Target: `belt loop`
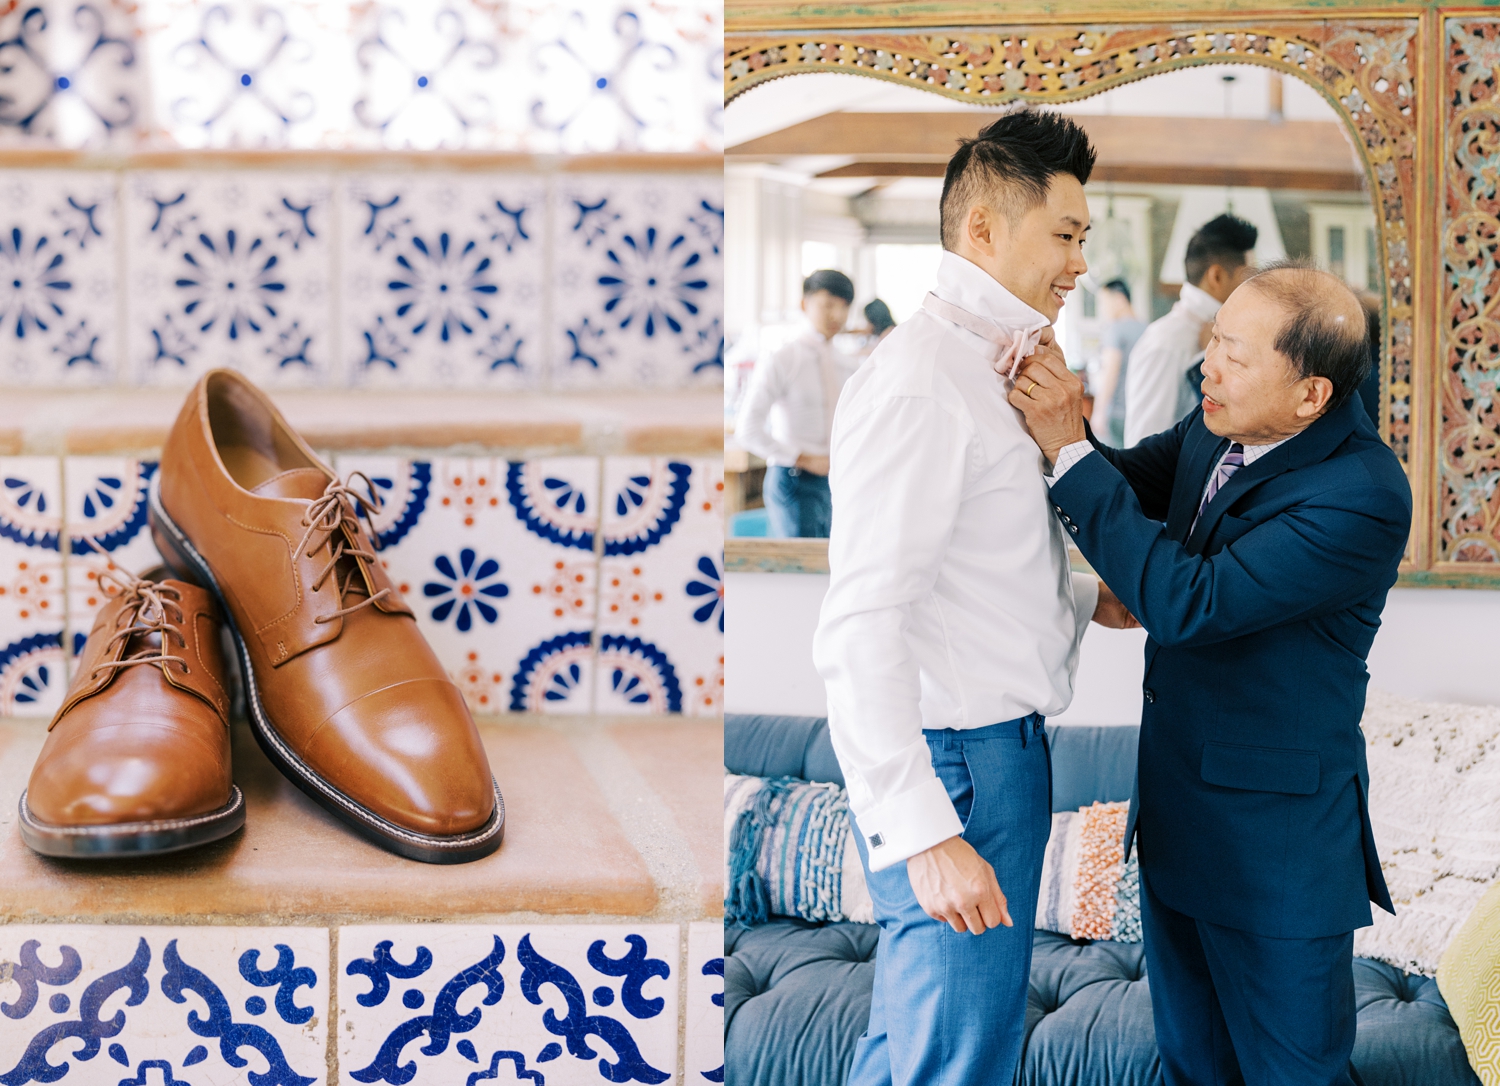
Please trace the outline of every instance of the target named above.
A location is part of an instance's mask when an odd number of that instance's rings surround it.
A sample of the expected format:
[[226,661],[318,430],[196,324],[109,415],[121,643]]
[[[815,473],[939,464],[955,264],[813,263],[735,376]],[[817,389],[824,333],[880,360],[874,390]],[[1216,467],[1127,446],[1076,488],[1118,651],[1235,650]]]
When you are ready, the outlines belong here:
[[1023,717],[1020,721],[1019,729],[1020,737],[1023,749],[1027,749],[1028,745],[1028,733],[1027,724],[1030,717]]

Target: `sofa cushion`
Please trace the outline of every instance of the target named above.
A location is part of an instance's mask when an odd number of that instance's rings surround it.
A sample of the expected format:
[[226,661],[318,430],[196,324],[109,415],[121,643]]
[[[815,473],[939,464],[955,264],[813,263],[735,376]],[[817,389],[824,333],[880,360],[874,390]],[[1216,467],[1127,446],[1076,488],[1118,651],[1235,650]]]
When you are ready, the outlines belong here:
[[[873,925],[842,923],[820,925],[780,918],[756,929],[725,928],[725,1055],[728,1086],[843,1086],[857,1041],[867,1024],[879,928]],[[1159,1086],[1161,1081],[1142,945],[1080,940],[1036,930],[1026,1024],[1027,1040],[1018,1082],[1029,1086],[1077,1083],[1081,1086]],[[1359,1025],[1353,1060],[1366,1086],[1480,1086],[1467,1063],[1461,1041],[1434,982],[1377,962],[1356,958],[1354,968]]]

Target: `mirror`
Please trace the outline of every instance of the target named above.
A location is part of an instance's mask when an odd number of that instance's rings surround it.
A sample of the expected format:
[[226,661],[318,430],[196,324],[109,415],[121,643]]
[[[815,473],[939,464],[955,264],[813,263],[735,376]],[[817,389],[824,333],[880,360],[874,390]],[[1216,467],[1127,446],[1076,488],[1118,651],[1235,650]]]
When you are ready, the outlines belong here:
[[[779,553],[765,491],[778,485],[789,494],[787,469],[767,468],[766,432],[787,448],[788,426],[811,425],[818,414],[804,402],[794,423],[780,404],[742,433],[754,372],[783,350],[815,350],[819,342],[801,308],[804,279],[816,270],[835,269],[852,281],[854,298],[844,327],[824,342],[840,373],[851,372],[879,341],[881,332],[865,315],[868,303],[880,299],[897,324],[911,317],[933,284],[939,256],[938,207],[945,165],[959,138],[975,135],[998,111],[899,85],[830,72],[792,75],[753,87],[732,100],[726,110],[726,511],[731,550],[761,557],[745,568],[766,568],[764,556]],[[1122,322],[1150,323],[1171,310],[1183,285],[1186,242],[1200,226],[1227,210],[1256,226],[1255,261],[1302,256],[1339,275],[1366,297],[1378,346],[1383,290],[1379,235],[1365,166],[1334,106],[1302,80],[1253,63],[1226,63],[1169,70],[1068,104],[1042,106],[1072,115],[1088,130],[1099,155],[1087,190],[1093,223],[1085,252],[1091,265],[1055,325],[1070,365],[1086,374],[1099,433],[1124,443],[1124,379],[1129,363]],[[1364,391],[1373,416],[1382,400],[1378,375]],[[804,542],[795,549],[797,568],[807,568],[809,548]],[[1111,281],[1125,283],[1126,292],[1105,290]],[[1194,406],[1185,393],[1178,417]]]

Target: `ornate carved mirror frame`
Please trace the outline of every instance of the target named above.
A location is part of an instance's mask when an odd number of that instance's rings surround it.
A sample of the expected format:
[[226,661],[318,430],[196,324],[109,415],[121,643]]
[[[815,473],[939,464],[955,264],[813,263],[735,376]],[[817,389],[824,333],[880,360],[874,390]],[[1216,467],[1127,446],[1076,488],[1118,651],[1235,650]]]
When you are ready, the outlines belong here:
[[[1248,16],[1180,3],[1134,4],[1106,0],[984,5],[886,0],[856,4],[795,4],[777,0],[731,0],[726,6],[725,102],[765,81],[798,73],[847,72],[974,103],[1067,102],[1155,74],[1197,64],[1260,64],[1310,84],[1337,110],[1361,156],[1377,221],[1384,299],[1381,432],[1406,467],[1414,498],[1413,527],[1400,582],[1410,586],[1500,587],[1500,316],[1500,55],[1500,17],[1475,9],[1328,0],[1314,13],[1281,0],[1262,0]],[[817,541],[729,540],[729,569],[818,570]]]

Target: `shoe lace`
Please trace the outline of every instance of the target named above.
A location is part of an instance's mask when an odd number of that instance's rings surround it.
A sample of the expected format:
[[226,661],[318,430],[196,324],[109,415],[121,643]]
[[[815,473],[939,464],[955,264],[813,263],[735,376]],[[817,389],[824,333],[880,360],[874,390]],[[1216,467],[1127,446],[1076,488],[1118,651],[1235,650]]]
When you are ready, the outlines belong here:
[[[364,516],[368,522],[383,506],[373,484],[363,472],[355,471],[344,480],[331,479],[321,497],[312,501],[301,522],[306,529],[293,554],[293,560],[303,554],[310,556],[327,546],[330,558],[310,586],[317,592],[332,574],[341,603],[353,587],[363,591],[358,566],[350,562],[347,575],[341,584],[335,571],[341,560],[347,557],[376,561],[376,554],[348,541],[359,535],[359,517]],[[372,605],[391,593],[388,587],[366,596],[361,602],[313,619],[316,624],[326,623]],[[315,545],[310,545],[314,534],[322,532],[324,537]],[[357,477],[365,482],[364,491],[352,485]],[[376,538],[372,522],[370,536],[373,546]],[[351,530],[347,535],[342,529],[347,525]]]
[[179,664],[186,675],[191,671],[185,658],[170,653],[172,637],[185,649],[186,640],[180,626],[184,619],[180,590],[167,585],[146,580],[116,564],[107,551],[91,537],[85,541],[111,563],[99,576],[100,583],[111,582],[118,588],[129,609],[121,614],[130,614],[130,625],[117,629],[106,645],[105,656],[112,652],[116,642],[139,635],[147,639],[147,644],[135,653],[119,660],[100,663],[90,672],[90,680],[96,678],[99,672],[130,667],[142,664],[156,664],[164,670],[170,664]]

